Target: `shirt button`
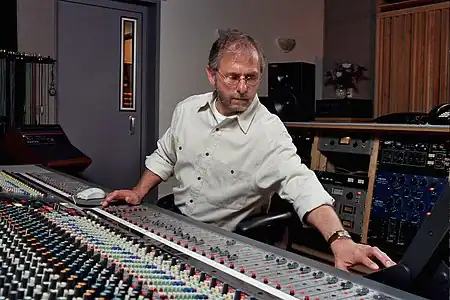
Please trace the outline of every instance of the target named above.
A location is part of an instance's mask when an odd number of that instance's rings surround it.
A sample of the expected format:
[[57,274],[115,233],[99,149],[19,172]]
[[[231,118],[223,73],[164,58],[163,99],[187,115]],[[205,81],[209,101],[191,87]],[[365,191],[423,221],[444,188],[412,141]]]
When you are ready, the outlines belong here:
[[207,152],[204,154],[207,156],[209,156],[209,153]]
[[190,199],[189,202],[192,203],[193,203],[193,199]]
[[201,180],[201,177],[197,177],[198,180]]
[[217,133],[219,130],[219,128],[214,129],[216,130]]

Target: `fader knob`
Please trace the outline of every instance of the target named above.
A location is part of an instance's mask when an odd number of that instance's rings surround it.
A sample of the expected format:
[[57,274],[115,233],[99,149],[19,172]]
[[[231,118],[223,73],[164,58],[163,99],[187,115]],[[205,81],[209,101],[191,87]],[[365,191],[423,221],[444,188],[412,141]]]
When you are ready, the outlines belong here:
[[212,277],[210,281],[210,288],[214,288],[217,284],[217,279],[216,277]]
[[341,283],[341,287],[344,289],[351,289],[353,287],[353,283],[349,281],[348,281]]
[[300,270],[302,274],[306,274],[310,272],[311,272],[311,268],[307,266],[308,267],[300,268]]
[[239,289],[235,291],[234,300],[240,300],[241,298],[242,293],[241,290],[240,291]]
[[228,283],[224,283],[222,287],[222,294],[227,294],[228,292],[229,287]]
[[339,280],[337,277],[333,276],[328,278],[327,279],[327,283],[330,284],[334,284],[338,282]]
[[362,288],[360,288],[356,290],[357,294],[360,296],[364,296],[368,294],[370,292],[368,288],[364,287]]
[[319,279],[324,277],[325,273],[324,275],[324,272],[320,271],[318,272],[314,272],[313,275],[315,279]]
[[286,263],[288,261],[284,258],[277,258],[276,261],[278,265],[282,265]]

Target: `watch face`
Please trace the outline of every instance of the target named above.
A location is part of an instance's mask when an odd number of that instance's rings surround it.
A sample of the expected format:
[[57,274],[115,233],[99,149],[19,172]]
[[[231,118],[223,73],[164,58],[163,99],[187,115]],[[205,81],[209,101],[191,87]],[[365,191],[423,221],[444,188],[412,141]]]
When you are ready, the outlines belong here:
[[339,233],[338,231],[338,236],[341,237],[350,237],[349,233],[345,231],[340,231]]

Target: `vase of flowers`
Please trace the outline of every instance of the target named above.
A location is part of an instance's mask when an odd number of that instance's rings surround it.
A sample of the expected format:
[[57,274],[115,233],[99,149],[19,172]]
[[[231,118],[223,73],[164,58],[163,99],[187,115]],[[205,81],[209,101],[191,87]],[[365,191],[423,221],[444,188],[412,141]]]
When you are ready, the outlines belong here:
[[336,63],[336,67],[326,72],[325,73],[325,86],[333,85],[335,89],[337,98],[342,99],[349,98],[353,97],[353,92],[358,92],[357,83],[361,80],[368,80],[369,78],[364,75],[364,72],[368,70],[364,67],[356,64],[345,62],[343,63]]

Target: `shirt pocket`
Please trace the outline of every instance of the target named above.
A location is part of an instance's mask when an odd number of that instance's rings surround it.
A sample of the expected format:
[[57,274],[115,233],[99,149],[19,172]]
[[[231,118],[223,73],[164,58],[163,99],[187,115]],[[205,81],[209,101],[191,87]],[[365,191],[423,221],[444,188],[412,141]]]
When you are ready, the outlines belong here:
[[212,167],[208,173],[208,178],[204,181],[203,186],[204,196],[207,202],[217,207],[226,209],[239,210],[243,208],[249,204],[251,192],[253,189],[253,178],[251,173],[243,170],[236,164],[226,164],[217,160],[212,163],[213,169]]

